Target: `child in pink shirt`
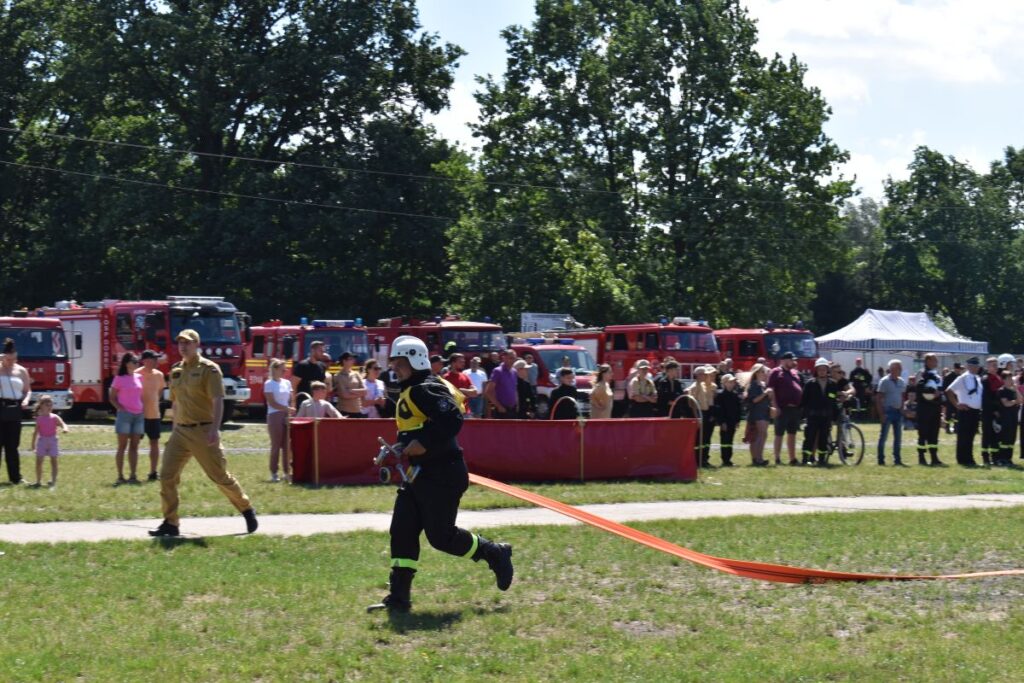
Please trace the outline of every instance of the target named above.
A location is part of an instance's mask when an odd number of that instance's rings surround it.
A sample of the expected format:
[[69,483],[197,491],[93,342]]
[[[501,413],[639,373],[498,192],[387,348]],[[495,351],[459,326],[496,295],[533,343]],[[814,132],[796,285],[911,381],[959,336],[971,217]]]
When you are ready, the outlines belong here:
[[53,412],[53,398],[48,395],[43,395],[38,401],[35,411],[35,427],[32,438],[31,448],[36,451],[36,481],[32,486],[38,489],[41,485],[41,477],[44,458],[51,457],[51,480],[48,485],[51,489],[56,486],[58,470],[59,443],[57,433],[58,427],[67,434],[68,428],[61,418]]

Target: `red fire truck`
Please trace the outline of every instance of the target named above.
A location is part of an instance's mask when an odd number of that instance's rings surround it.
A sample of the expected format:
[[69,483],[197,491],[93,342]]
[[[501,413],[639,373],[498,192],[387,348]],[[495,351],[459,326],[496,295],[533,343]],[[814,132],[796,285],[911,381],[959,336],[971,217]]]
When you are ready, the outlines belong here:
[[424,341],[430,354],[447,354],[451,352],[458,352],[464,354],[468,360],[473,357],[484,355],[493,351],[503,351],[506,347],[506,338],[499,325],[488,322],[463,321],[457,316],[449,315],[444,317],[437,316],[430,320],[402,317],[385,318],[378,320],[377,326],[368,329],[370,339],[379,362],[386,368],[391,343],[400,335],[412,335]]
[[551,337],[524,336],[520,334],[512,335],[511,346],[520,358],[527,353],[531,353],[538,368],[537,380],[538,414],[547,417],[549,410],[549,399],[551,392],[560,384],[556,373],[563,367],[569,367],[574,370],[576,377],[576,386],[580,396],[579,402],[580,412],[585,415],[589,415],[589,402],[597,366],[593,355],[574,339]]
[[70,389],[72,373],[62,321],[30,316],[24,311],[16,311],[13,317],[0,317],[0,341],[9,337],[15,342],[19,363],[24,366],[30,375],[32,396],[29,403],[33,406],[44,393],[52,396],[55,411],[67,411],[72,408],[73,400]]
[[347,350],[356,356],[356,364],[362,366],[369,354],[367,331],[361,320],[314,320],[309,325],[304,318],[299,325],[283,325],[280,320],[269,321],[251,328],[250,341],[246,345],[245,378],[252,394],[246,406],[250,411],[259,412],[264,406],[263,384],[268,378],[268,363],[271,358],[280,358],[286,361],[285,377],[290,378],[293,363],[309,356],[310,344],[314,341],[324,341],[325,352],[333,360],[328,372],[334,374],[340,371],[339,355]]
[[775,367],[783,353],[792,352],[796,356],[798,372],[811,374],[817,354],[817,348],[813,334],[799,323],[793,327],[779,327],[769,322],[763,328],[749,329],[731,328],[714,331],[723,358],[733,358],[733,371],[747,371],[756,363],[758,358],[765,358],[769,367]]
[[720,360],[717,344],[712,329],[705,324],[686,317],[677,317],[671,320],[663,317],[659,322],[624,325],[612,325],[601,328],[556,331],[559,336],[573,339],[593,353],[599,362],[611,365],[614,382],[615,401],[625,401],[625,381],[636,361],[646,358],[654,367],[664,358],[670,356],[680,364],[681,377],[686,384],[692,381],[694,367],[711,364],[717,365]]
[[219,365],[223,371],[225,392],[224,419],[230,418],[236,403],[248,401],[250,394],[248,386],[242,378],[244,328],[249,318],[221,297],[187,296],[169,296],[166,300],[128,301],[108,299],[80,304],[63,300],[54,306],[37,309],[36,315],[61,319],[74,362],[72,366],[71,389],[74,398],[73,415],[83,417],[86,408],[109,410],[108,389],[119,367],[121,356],[128,351],[138,353],[149,348],[161,355],[160,370],[167,374],[171,365],[181,360],[174,339],[182,329],[194,329],[200,334],[202,354]]

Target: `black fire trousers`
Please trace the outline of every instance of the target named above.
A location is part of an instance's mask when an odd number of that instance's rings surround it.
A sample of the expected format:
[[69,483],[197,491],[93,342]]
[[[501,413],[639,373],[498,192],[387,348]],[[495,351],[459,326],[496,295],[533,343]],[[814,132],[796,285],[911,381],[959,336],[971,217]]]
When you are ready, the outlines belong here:
[[803,463],[819,463],[824,464],[828,453],[828,441],[832,426],[830,418],[826,416],[807,416],[802,449]]
[[918,434],[918,450],[919,458],[923,459],[929,454],[933,461],[937,460],[941,417],[941,408],[937,406],[933,408],[921,409],[920,403],[917,412],[916,423]]
[[471,557],[478,547],[478,540],[475,535],[455,525],[461,497],[468,487],[468,471],[462,457],[449,462],[425,465],[412,483],[399,489],[394,506],[390,532],[392,567],[402,567],[416,569],[420,552],[420,533],[425,532],[427,540],[434,549],[453,555]]
[[19,448],[20,444],[22,425],[21,420],[0,420],[0,446],[3,450],[9,479],[13,484],[21,481]]
[[956,456],[958,464],[972,466],[976,464],[973,457],[973,443],[978,430],[981,415],[981,411],[976,409],[957,410],[957,435]]

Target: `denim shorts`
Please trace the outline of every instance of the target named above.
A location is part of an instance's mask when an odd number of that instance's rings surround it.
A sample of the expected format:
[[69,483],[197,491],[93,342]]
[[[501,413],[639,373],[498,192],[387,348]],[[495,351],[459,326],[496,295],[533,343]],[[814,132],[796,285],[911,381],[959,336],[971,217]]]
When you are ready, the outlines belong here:
[[115,423],[115,431],[117,434],[130,435],[136,435],[140,436],[144,434],[144,414],[140,413],[136,414],[125,411],[118,411]]

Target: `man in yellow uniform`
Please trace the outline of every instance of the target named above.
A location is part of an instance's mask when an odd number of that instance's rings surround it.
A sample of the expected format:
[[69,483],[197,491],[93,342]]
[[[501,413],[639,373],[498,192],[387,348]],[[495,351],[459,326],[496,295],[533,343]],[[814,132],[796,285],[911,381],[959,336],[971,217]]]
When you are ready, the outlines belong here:
[[222,373],[219,366],[199,354],[200,337],[195,330],[185,329],[178,334],[177,343],[182,360],[173,366],[170,373],[170,391],[174,415],[173,430],[164,450],[159,476],[164,520],[158,528],[149,532],[152,537],[173,537],[179,535],[179,500],[178,489],[181,473],[189,458],[194,456],[208,476],[243,516],[249,533],[256,531],[258,524],[255,512],[248,498],[235,479],[226,469],[226,461],[220,441],[220,428],[223,412],[223,392]]

